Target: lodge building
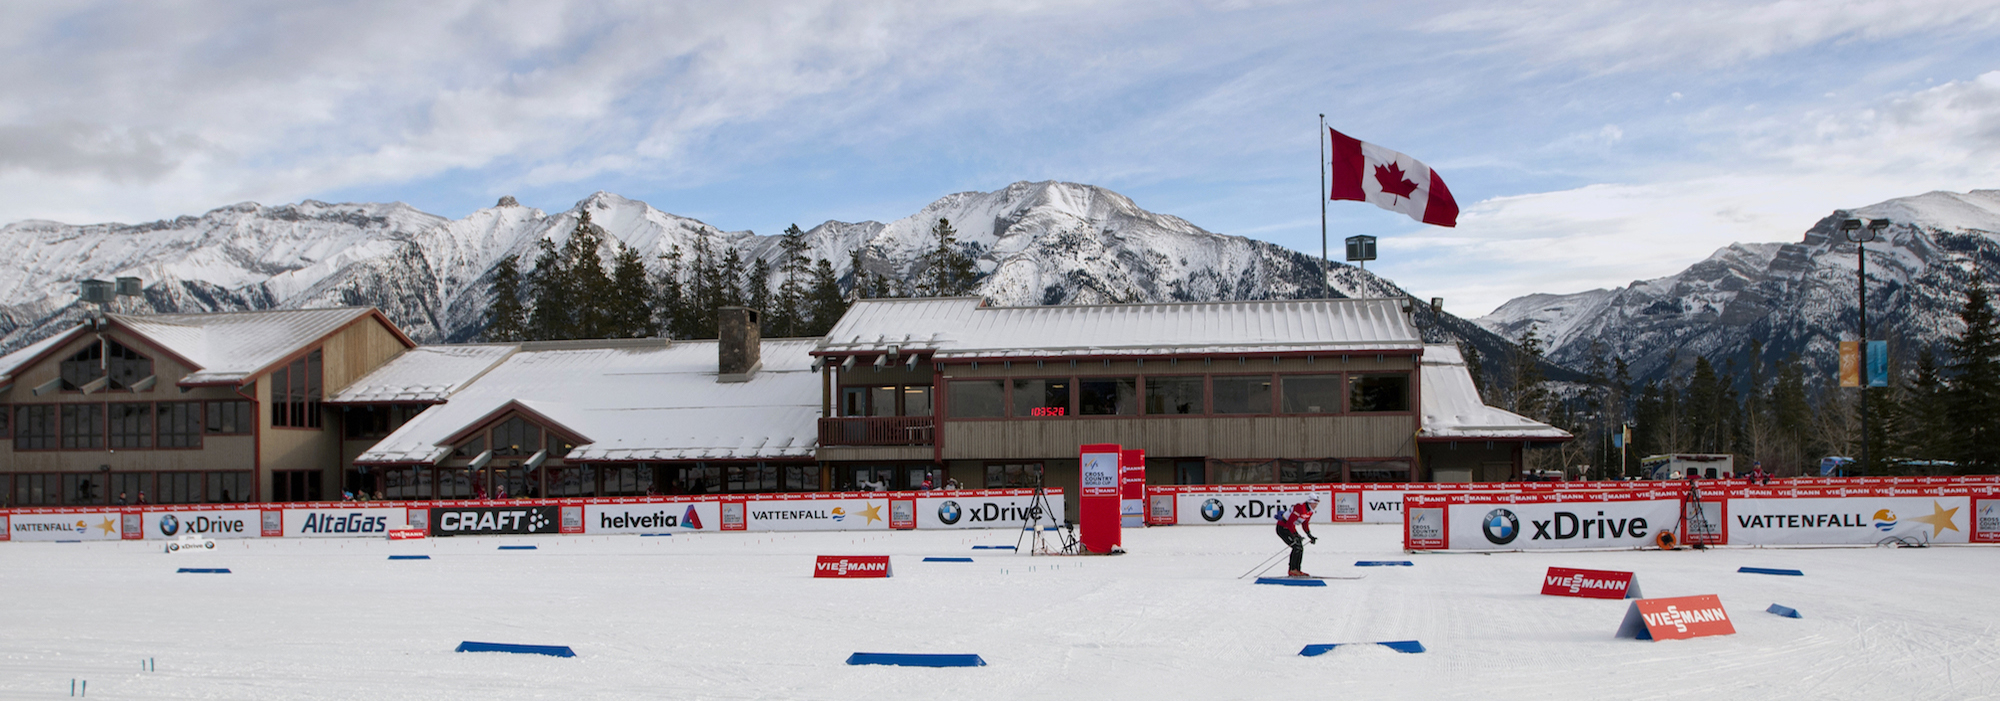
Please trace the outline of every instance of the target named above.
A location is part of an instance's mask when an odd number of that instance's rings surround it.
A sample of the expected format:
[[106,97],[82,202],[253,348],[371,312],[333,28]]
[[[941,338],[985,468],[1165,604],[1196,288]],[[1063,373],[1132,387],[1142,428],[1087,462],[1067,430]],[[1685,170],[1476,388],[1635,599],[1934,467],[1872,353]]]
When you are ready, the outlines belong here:
[[1403,299],[1361,299],[991,308],[976,298],[858,300],[825,338],[761,339],[754,309],[722,309],[720,340],[637,339],[417,346],[372,308],[103,317],[0,358],[0,486],[12,506],[107,504],[143,491],[152,503],[333,500],[352,492],[386,500],[903,489],[954,482],[963,487],[1077,486],[1077,445],[1106,442],[1146,450],[1149,484],[1234,484],[1504,480],[1520,475],[1522,450],[1571,439],[1561,430],[1482,404],[1454,347],[1423,344]]

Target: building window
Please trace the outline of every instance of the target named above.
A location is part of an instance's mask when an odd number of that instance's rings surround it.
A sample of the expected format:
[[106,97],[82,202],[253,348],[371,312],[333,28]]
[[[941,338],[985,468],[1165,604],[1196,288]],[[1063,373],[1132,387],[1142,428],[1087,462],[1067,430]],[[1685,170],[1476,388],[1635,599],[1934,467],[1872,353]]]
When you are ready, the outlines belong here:
[[1341,375],[1292,375],[1281,377],[1283,412],[1289,414],[1323,414],[1340,413]]
[[272,372],[271,377],[272,426],[301,428],[320,428],[322,424],[320,405],[323,378],[322,355],[321,350],[313,350],[304,357]]
[[[201,402],[162,402],[157,405],[158,443],[159,448],[196,448],[202,445]],[[247,414],[247,402],[232,402],[243,405]]]
[[139,472],[137,473],[111,473],[110,478],[110,487],[109,492],[113,497],[114,504],[139,504],[139,499],[143,494],[150,502],[152,489],[150,485],[152,473]]
[[1013,381],[1012,387],[1014,410],[1013,416],[1018,418],[1031,417],[1059,417],[1067,415],[1070,402],[1070,382],[1065,379],[1018,379]]
[[163,504],[196,503],[202,500],[203,490],[202,472],[181,472],[167,473],[158,473],[158,492],[154,501]]
[[1400,412],[1409,411],[1408,374],[1393,374],[1351,375],[1350,410],[1354,412]]
[[508,456],[531,455],[541,450],[542,432],[540,427],[519,416],[515,416],[495,426],[492,431],[495,456]]
[[403,500],[426,499],[430,498],[431,470],[427,467],[392,467],[381,469],[383,494],[386,499]]
[[1214,410],[1215,414],[1267,414],[1271,412],[1271,379],[1267,376],[1228,376],[1212,378]]
[[246,502],[252,499],[248,489],[249,479],[249,472],[208,472],[207,477],[207,501],[214,503],[227,503]]
[[105,404],[61,404],[60,419],[61,446],[65,449],[103,449],[105,440]]
[[1333,459],[1325,460],[1279,460],[1279,481],[1283,483],[1330,483],[1342,481],[1340,461]]
[[62,361],[59,367],[61,381],[61,389],[67,391],[77,391],[106,374],[103,359],[103,347],[101,343],[93,343]]
[[950,417],[959,418],[991,418],[1003,416],[1003,380],[958,380],[948,383]]
[[17,506],[46,506],[59,504],[58,494],[60,487],[59,474],[21,474],[15,476],[13,504]]
[[1010,463],[1006,464],[986,464],[985,488],[1031,488],[1040,484],[1043,467],[1042,463]]
[[14,443],[16,450],[49,450],[57,448],[57,438],[56,405],[25,405],[16,407],[15,414],[17,419]]
[[218,435],[246,434],[251,432],[252,424],[251,403],[246,400],[208,401],[206,416],[206,433]]
[[1145,378],[1146,410],[1147,415],[1196,415],[1205,413],[1203,385],[1203,377],[1149,377]]
[[474,495],[471,470],[465,469],[455,469],[447,468],[437,470],[436,481],[436,491],[438,499],[465,499],[470,498]]
[[62,475],[63,479],[62,496],[65,505],[90,505],[101,504],[106,501],[106,475],[99,473],[67,473]]
[[603,496],[642,496],[650,493],[653,486],[653,468],[649,465],[607,465],[600,468],[604,476]]
[[105,343],[108,351],[107,365],[109,377],[109,387],[113,389],[126,389],[153,375],[153,363],[151,359],[138,353],[114,340],[106,339]]
[[915,385],[900,387],[902,399],[902,416],[933,416],[933,409],[932,386],[928,385]]
[[789,465],[783,467],[783,489],[790,491],[819,491],[821,487],[821,470],[815,465]]
[[154,422],[152,403],[113,403],[108,405],[109,421],[109,446],[114,449],[140,449],[153,447]]
[[486,451],[486,436],[482,433],[474,436],[454,449],[453,457],[474,458]]
[[719,467],[701,466],[679,468],[678,492],[689,494],[700,494],[717,493],[722,490],[722,472]]
[[11,407],[0,403],[0,439],[11,437],[11,424],[12,412]]
[[1384,482],[1411,482],[1411,462],[1407,459],[1385,459],[1381,460],[1347,460],[1348,481],[1377,483]]
[[1135,378],[1086,378],[1078,381],[1078,414],[1083,415],[1136,415],[1138,411],[1138,386]]
[[777,467],[761,464],[728,466],[725,470],[729,492],[761,492],[776,491],[779,487],[779,471]]

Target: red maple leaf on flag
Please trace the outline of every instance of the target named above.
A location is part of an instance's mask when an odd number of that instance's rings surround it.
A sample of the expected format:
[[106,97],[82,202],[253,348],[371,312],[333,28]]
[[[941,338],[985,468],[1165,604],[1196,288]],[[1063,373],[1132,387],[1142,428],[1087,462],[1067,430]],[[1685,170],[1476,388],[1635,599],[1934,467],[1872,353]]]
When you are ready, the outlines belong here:
[[1407,179],[1397,163],[1391,162],[1385,165],[1379,165],[1374,168],[1375,177],[1384,193],[1400,197],[1408,197],[1416,189],[1417,184]]

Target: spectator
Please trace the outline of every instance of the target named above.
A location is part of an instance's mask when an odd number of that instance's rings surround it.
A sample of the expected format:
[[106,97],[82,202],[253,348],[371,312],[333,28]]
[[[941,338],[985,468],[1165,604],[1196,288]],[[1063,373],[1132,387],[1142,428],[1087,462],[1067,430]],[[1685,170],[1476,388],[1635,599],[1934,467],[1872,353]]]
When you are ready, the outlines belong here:
[[149,503],[144,491],[139,491],[137,494],[136,504],[141,505],[145,505]]
[[116,499],[114,503],[121,506],[127,504],[127,498],[126,493],[121,491]]

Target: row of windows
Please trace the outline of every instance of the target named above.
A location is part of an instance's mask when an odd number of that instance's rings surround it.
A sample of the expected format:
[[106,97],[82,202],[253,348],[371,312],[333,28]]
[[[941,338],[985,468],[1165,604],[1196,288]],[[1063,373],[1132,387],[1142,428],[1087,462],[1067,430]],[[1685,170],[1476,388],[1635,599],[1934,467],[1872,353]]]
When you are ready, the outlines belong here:
[[544,438],[547,438],[548,457],[564,457],[575,447],[573,442],[554,432],[545,431],[542,427],[520,416],[515,416],[502,421],[462,442],[453,450],[456,457],[473,458],[486,451],[490,444],[495,457],[512,456],[530,456],[544,449]]
[[396,404],[392,405],[371,405],[343,407],[343,421],[345,438],[352,439],[383,438],[426,409],[429,405],[417,404]]
[[0,410],[0,438],[11,433],[16,450],[178,449],[202,447],[202,435],[237,435],[250,433],[250,402],[243,400],[220,401],[75,403],[16,405],[9,411]]
[[153,365],[151,360],[113,339],[106,338],[100,343],[90,345],[60,362],[59,369],[62,390],[78,391],[102,378],[107,389],[129,389],[139,381],[153,375]]
[[245,502],[250,500],[250,473],[246,471],[212,471],[204,472],[31,473],[0,476],[0,486],[12,506],[76,506]]
[[481,470],[441,467],[356,468],[347,471],[343,491],[374,499],[405,500],[435,499],[548,498],[776,492],[781,491],[819,491],[823,488],[818,465],[755,463],[736,464],[698,463],[694,465],[662,464],[547,466],[532,471],[518,466],[491,466]]
[[271,425],[275,427],[318,428],[322,426],[321,398],[323,383],[322,350],[313,350],[304,357],[271,372]]
[[1075,415],[1229,415],[1409,412],[1409,373],[1338,373],[1334,374],[1104,377],[953,380],[948,385],[951,418],[1042,418]]

